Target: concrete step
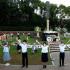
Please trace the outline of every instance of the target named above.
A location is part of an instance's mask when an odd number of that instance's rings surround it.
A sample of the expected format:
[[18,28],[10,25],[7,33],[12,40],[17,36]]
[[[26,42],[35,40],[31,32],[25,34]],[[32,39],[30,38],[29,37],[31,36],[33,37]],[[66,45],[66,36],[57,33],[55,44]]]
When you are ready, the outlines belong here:
[[[50,52],[59,52],[59,50],[60,50],[58,46],[51,46],[50,48]],[[65,51],[68,51],[70,49],[66,48]]]

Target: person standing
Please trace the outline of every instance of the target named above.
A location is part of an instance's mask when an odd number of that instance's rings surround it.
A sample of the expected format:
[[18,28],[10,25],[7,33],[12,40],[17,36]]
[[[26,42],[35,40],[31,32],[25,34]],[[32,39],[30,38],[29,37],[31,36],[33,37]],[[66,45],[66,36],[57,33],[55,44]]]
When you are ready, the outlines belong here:
[[60,53],[59,58],[60,56],[59,60],[60,58],[59,62],[60,66],[64,66],[64,62],[65,56],[65,49],[66,45],[64,45],[64,44],[61,40],[61,43],[59,45]]
[[48,58],[49,46],[47,42],[44,42],[43,45],[41,44],[36,40],[37,43],[40,44],[41,48],[41,54],[42,52],[41,56],[41,60],[43,65],[43,68],[47,68],[46,67],[48,60]]
[[6,64],[6,66],[11,65],[9,64],[10,58],[11,60],[10,53],[9,54],[10,47],[8,46],[8,42],[5,42],[3,45],[3,60]]
[[17,43],[15,43],[16,48],[18,53],[20,54],[21,52],[21,46]]
[[36,47],[35,42],[32,47],[32,52],[34,55],[35,51],[35,45]]
[[37,45],[35,44],[37,43],[33,43],[32,49],[32,53],[36,53],[38,49]]
[[21,45],[22,57],[22,67],[23,69],[26,65],[26,68],[28,68],[28,58],[27,47],[28,49],[27,41],[25,40],[22,41],[24,42],[19,42],[20,47]]
[[42,47],[41,54],[42,52],[41,59],[41,60],[43,64],[43,68],[46,68],[46,65],[48,61],[48,53],[49,47],[47,43],[46,45],[45,41],[41,47]]

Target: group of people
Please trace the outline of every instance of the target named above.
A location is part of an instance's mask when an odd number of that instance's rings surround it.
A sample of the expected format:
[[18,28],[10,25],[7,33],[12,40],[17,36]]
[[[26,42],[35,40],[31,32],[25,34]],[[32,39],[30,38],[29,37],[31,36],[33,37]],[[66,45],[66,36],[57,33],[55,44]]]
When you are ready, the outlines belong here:
[[[22,68],[26,67],[27,69],[28,67],[28,49],[27,51],[28,47],[28,44],[26,40],[23,40],[21,43],[21,40],[17,40],[17,43],[20,48],[19,48],[16,50],[21,50],[22,58]],[[36,41],[41,47],[41,51],[42,55],[41,56],[41,60],[43,64],[43,68],[46,68],[46,64],[48,61],[48,56],[49,48],[50,48],[48,43],[47,42],[43,42],[43,44],[41,44],[37,39]],[[8,42],[7,42],[3,44],[3,59],[6,63],[7,62],[11,60],[10,53],[9,54],[10,46],[9,48]],[[60,64],[59,62],[60,66],[64,66],[64,62],[65,54],[65,47],[68,47],[65,45],[64,44],[62,41],[59,45],[60,51]],[[19,52],[20,54],[20,51]]]

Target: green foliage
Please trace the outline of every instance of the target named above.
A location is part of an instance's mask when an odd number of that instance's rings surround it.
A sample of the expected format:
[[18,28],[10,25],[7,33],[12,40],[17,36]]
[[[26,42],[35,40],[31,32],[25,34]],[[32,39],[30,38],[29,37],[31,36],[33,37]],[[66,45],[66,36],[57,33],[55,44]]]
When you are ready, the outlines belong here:
[[[33,28],[37,26],[41,27],[42,30],[44,30],[46,25],[46,18],[45,17],[47,16],[43,15],[43,16],[35,14],[34,11],[36,9],[39,7],[40,7],[41,11],[40,11],[42,15],[42,12],[44,9],[45,11],[47,6],[46,3],[44,3],[39,0],[26,0],[22,1],[24,0],[19,1],[19,0],[18,1],[17,3],[15,2],[16,3],[12,2],[14,0],[0,0],[0,26],[18,26],[31,27],[32,28],[33,26]],[[49,8],[50,6],[49,10],[50,16],[49,14],[50,25],[50,29],[53,29],[53,31],[55,27],[60,25],[62,25],[58,23],[61,21],[58,21],[56,15],[58,12],[57,8],[58,10],[58,8],[56,4],[50,4]],[[64,9],[61,11],[68,15],[70,15],[70,7],[65,7],[64,5],[60,5],[59,8],[60,9]],[[68,30],[69,32],[70,30],[70,29],[67,25],[66,27]],[[29,6],[30,1],[32,4],[32,6]],[[69,19],[68,22],[65,23],[68,24],[70,23]],[[24,27],[23,30],[26,30]],[[65,24],[64,22],[63,26]]]
[[[28,48],[28,56],[29,64],[42,64],[41,59],[41,49],[38,49],[38,51],[36,53],[32,54],[32,49],[30,48]],[[21,64],[22,62],[21,63],[22,57],[21,59],[21,54],[18,54],[18,52],[16,48],[16,46],[10,45],[10,50],[11,58],[12,58],[10,62],[12,64]],[[3,58],[3,48],[4,47],[0,46],[0,63],[4,63]],[[28,36],[28,42],[27,40],[28,44],[33,44],[36,40],[36,38],[31,38],[33,37]],[[14,35],[11,40],[10,38],[8,41],[10,43],[15,43],[16,41],[15,42],[16,38],[16,35]],[[22,40],[23,40],[27,38],[27,35],[22,35],[21,33],[20,38]],[[49,55],[49,59],[48,64],[51,64],[50,53],[49,53],[48,57]],[[0,42],[2,43],[1,40]],[[35,60],[35,61],[34,62],[34,60]]]
[[53,28],[59,25],[59,23],[58,25],[56,16],[57,10],[57,5],[51,4],[50,7],[50,18],[49,16],[50,22],[50,28],[53,29],[55,29]]

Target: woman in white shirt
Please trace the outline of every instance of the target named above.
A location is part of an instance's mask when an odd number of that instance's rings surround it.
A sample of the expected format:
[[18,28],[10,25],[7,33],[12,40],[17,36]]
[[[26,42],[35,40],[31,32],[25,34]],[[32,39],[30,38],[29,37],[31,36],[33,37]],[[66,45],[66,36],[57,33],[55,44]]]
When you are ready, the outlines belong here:
[[[9,47],[7,42],[3,44],[3,58],[4,62],[9,62],[11,58],[10,56],[9,49],[10,51],[10,47]],[[8,65],[9,65],[9,63],[5,63]]]
[[36,40],[37,43],[41,45],[41,51],[42,55],[41,56],[41,60],[43,64],[43,68],[46,68],[46,64],[48,61],[48,55],[49,47],[47,42],[44,42],[43,45],[41,44]]
[[42,55],[41,56],[41,60],[43,64],[43,68],[46,68],[46,64],[48,61],[48,51],[49,47],[47,43],[46,45],[45,41],[41,47],[43,49],[41,51]]

